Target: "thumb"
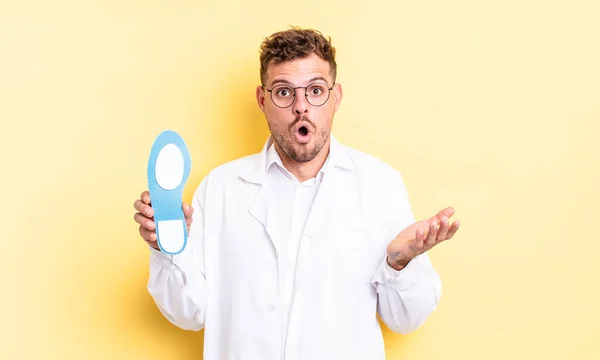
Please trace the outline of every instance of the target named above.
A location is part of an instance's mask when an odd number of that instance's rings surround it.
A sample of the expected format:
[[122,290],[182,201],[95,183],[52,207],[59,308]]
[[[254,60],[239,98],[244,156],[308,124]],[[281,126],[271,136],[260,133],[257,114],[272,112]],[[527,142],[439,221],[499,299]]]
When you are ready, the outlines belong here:
[[184,214],[187,217],[191,216],[191,215],[193,212],[193,208],[188,205],[187,203],[183,202],[182,206]]

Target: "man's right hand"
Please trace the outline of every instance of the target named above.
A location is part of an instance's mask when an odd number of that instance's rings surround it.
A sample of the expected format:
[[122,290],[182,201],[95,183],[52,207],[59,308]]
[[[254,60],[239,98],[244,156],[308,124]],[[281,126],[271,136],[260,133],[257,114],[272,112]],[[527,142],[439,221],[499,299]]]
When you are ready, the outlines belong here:
[[[148,191],[144,191],[141,195],[134,203],[134,207],[138,212],[134,215],[134,219],[139,225],[139,233],[146,243],[153,248],[160,251],[157,241],[156,232],[156,225],[154,221],[154,211],[151,205],[150,195]],[[186,221],[188,233],[189,232],[192,221],[193,208],[184,202],[183,201],[182,207]]]

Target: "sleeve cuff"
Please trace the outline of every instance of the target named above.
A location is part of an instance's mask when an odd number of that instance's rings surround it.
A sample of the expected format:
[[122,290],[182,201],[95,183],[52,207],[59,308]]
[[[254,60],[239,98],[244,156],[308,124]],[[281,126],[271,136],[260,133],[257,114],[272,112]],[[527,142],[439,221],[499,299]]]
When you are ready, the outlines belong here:
[[417,258],[413,259],[401,270],[395,270],[388,264],[386,255],[376,274],[375,281],[384,284],[392,284],[401,287],[407,287],[416,282],[419,275],[418,262]]
[[384,266],[385,270],[387,273],[388,277],[392,278],[396,278],[402,274],[402,271],[406,269],[410,263],[410,261],[403,269],[399,270],[396,270],[392,268],[389,264],[387,260],[387,255],[384,259]]

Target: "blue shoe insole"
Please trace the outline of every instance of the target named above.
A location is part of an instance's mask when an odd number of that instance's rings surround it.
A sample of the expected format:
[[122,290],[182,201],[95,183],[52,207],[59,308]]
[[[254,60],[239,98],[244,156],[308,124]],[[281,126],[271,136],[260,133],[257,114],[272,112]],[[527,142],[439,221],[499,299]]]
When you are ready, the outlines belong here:
[[166,130],[157,136],[151,150],[148,165],[148,185],[152,207],[154,211],[155,228],[159,247],[162,252],[173,255],[181,253],[187,244],[188,231],[182,207],[183,190],[187,181],[191,168],[191,160],[189,152],[183,138],[173,130]]

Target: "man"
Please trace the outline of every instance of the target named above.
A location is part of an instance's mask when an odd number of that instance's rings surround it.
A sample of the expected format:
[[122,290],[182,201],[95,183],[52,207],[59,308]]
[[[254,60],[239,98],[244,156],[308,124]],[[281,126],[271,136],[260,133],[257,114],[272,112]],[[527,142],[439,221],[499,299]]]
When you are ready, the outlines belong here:
[[441,282],[426,252],[439,243],[452,237],[458,229],[459,222],[449,223],[455,210],[448,208],[425,220],[415,222],[401,175],[378,159],[340,144],[330,133],[333,119],[342,99],[342,85],[336,82],[335,48],[318,31],[293,28],[267,37],[261,48],[261,85],[256,88],[256,100],[266,118],[271,134],[262,151],[217,167],[203,179],[194,194],[191,207],[182,203],[190,231],[187,248],[180,254],[173,256],[159,252],[148,191],[134,205],[141,235],[150,248],[150,276],[148,288],[159,309],[170,322],[183,329],[196,330],[205,329],[204,360],[261,359],[311,360],[324,359],[384,359],[384,344],[377,316],[393,331],[406,333],[417,329],[435,309],[440,297]]

